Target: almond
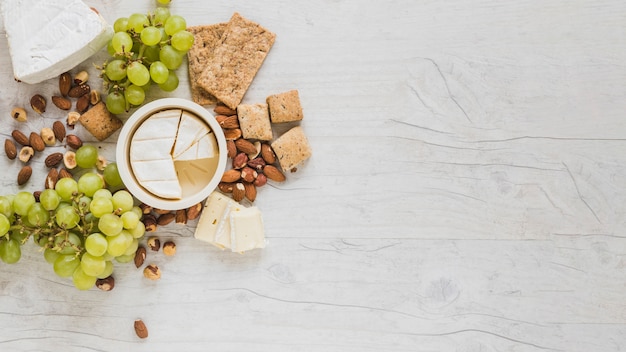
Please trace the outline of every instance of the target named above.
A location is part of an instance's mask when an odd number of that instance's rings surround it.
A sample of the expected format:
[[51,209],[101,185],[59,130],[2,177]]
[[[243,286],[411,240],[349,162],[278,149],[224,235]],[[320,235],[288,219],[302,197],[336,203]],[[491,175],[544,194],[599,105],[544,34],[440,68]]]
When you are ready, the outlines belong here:
[[257,176],[257,177],[253,182],[253,183],[256,187],[260,187],[264,186],[267,182],[267,177],[265,174],[261,173],[260,172]]
[[168,212],[168,213],[160,215],[157,220],[157,225],[160,226],[164,226],[169,224],[173,221],[175,220],[176,214],[174,213]]
[[29,166],[24,166],[19,172],[17,177],[17,181],[18,185],[22,185],[26,183],[30,178],[32,174],[32,168]]
[[46,167],[50,168],[55,167],[60,164],[63,159],[63,153],[59,152],[56,152],[51,154],[46,157],[45,162]]
[[78,98],[89,93],[90,89],[89,85],[84,84],[80,84],[76,86],[75,86],[68,91],[68,96],[74,98]]
[[59,178],[59,174],[57,170],[58,169],[52,168],[49,172],[46,178],[45,183],[45,189],[54,189]]
[[146,258],[146,248],[142,246],[139,246],[135,254],[134,261],[136,268],[138,268],[142,266]]
[[248,157],[247,154],[242,152],[242,153],[237,154],[233,160],[232,165],[234,169],[240,169],[246,166],[248,161]]
[[264,167],[266,164],[265,160],[261,157],[258,157],[248,161],[247,166],[248,166],[258,171],[261,171]]
[[12,136],[17,143],[23,146],[30,146],[29,138],[23,133],[22,132],[18,130],[14,130],[12,133]]
[[186,210],[187,214],[187,219],[189,220],[193,220],[197,218],[200,214],[202,210],[202,203],[198,203],[190,207]]
[[90,95],[86,94],[85,94],[78,99],[76,103],[76,110],[81,114],[87,111],[89,107],[90,103]]
[[56,138],[59,142],[63,141],[66,135],[66,130],[64,124],[60,121],[55,121],[52,126],[52,129]]
[[276,182],[282,182],[286,180],[285,176],[279,169],[272,165],[267,165],[263,168],[263,172],[266,176],[269,179]]
[[238,150],[246,154],[252,154],[256,153],[256,148],[253,143],[245,139],[241,138],[236,140],[235,139],[235,144]]
[[219,115],[225,115],[229,116],[237,114],[236,113],[236,111],[224,105],[218,105],[214,108],[214,112]]
[[14,143],[10,139],[6,139],[5,142],[4,146],[6,155],[9,159],[14,160],[17,156],[17,149]]
[[238,117],[235,115],[229,116],[221,115],[217,115],[215,118],[221,127],[226,129],[239,128],[239,124]]
[[134,323],[134,327],[136,334],[139,338],[147,338],[148,336],[148,332],[147,328],[145,324],[141,319],[137,319]]
[[235,157],[237,153],[237,149],[235,144],[233,140],[228,140],[226,141],[227,151],[227,157],[229,158],[233,158]]
[[235,140],[241,138],[242,134],[241,130],[239,128],[235,128],[233,129],[224,129],[225,138],[228,140]]
[[273,150],[269,144],[265,143],[264,142],[261,146],[261,155],[267,164],[274,164],[276,161],[276,156]]
[[241,177],[241,173],[239,170],[235,169],[230,169],[226,171],[225,171],[221,179],[221,182],[233,182],[238,181]]
[[177,210],[175,214],[175,222],[178,224],[186,224],[187,222],[186,210],[182,209],[181,210]]
[[218,183],[218,187],[222,193],[231,193],[233,192],[234,184],[233,182],[222,182]]
[[70,134],[66,136],[66,142],[69,147],[73,149],[78,149],[83,145],[82,141],[78,136],[71,134]]
[[233,194],[233,199],[238,202],[242,200],[245,196],[245,187],[242,182],[237,182],[239,183],[236,183],[233,189],[232,196]]
[[41,95],[40,94],[36,94],[31,98],[30,103],[33,110],[38,113],[41,114],[45,112],[47,103],[46,102],[45,98]]
[[250,202],[254,202],[256,198],[257,192],[256,188],[254,184],[247,182],[243,182],[244,188],[244,192],[245,198],[247,198]]
[[52,96],[52,101],[55,106],[62,110],[68,110],[71,108],[71,104],[72,104],[70,100],[64,97],[60,96]]
[[70,172],[70,171],[65,168],[61,168],[59,171],[59,178],[73,178],[73,176]]
[[29,138],[30,145],[35,151],[40,152],[44,150],[45,148],[45,144],[43,140],[39,134],[34,132],[31,132]]
[[253,182],[255,178],[256,178],[258,174],[255,170],[248,166],[245,166],[241,171],[241,179],[242,179],[247,182]]
[[70,73],[66,72],[62,74],[61,74],[59,78],[59,90],[60,92],[63,97],[67,96],[70,90],[72,85],[72,81]]

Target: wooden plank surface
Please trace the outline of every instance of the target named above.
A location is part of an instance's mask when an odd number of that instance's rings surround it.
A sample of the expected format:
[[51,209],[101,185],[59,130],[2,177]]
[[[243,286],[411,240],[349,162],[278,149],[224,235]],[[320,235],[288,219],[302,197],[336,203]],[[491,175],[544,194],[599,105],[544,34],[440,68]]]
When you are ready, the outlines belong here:
[[[261,188],[256,202],[263,213],[269,243],[265,249],[238,256],[192,239],[195,224],[164,227],[157,235],[177,241],[178,253],[172,258],[149,252],[149,260],[162,266],[163,276],[159,282],[146,281],[132,264],[116,266],[116,287],[112,292],[78,291],[65,279],[56,277],[34,245],[25,245],[21,261],[14,265],[0,264],[0,351],[464,351],[626,351],[626,186],[626,5],[621,1],[392,1],[331,0],[302,2],[173,0],[171,11],[183,15],[191,26],[225,21],[236,11],[277,33],[276,42],[243,101],[262,102],[267,95],[298,88],[304,109],[303,127],[311,143],[314,156],[284,183]],[[50,94],[57,88],[55,79],[33,86],[13,82],[6,40],[0,40],[0,133],[6,139],[14,128],[37,131],[62,116],[57,109],[19,125],[8,117],[13,106],[26,105],[34,92]],[[22,189],[15,182],[20,163],[0,157],[0,186],[3,193],[41,189],[45,175],[42,157],[34,159],[34,178]],[[153,1],[88,0],[108,20],[152,9]],[[131,324],[142,317],[151,332],[147,341],[136,338]],[[115,137],[100,144],[102,154],[114,160]],[[181,72],[181,86],[173,96],[189,97],[188,79]],[[103,54],[80,65],[98,76],[91,64],[107,57]],[[91,143],[96,141],[79,127],[75,132]]]

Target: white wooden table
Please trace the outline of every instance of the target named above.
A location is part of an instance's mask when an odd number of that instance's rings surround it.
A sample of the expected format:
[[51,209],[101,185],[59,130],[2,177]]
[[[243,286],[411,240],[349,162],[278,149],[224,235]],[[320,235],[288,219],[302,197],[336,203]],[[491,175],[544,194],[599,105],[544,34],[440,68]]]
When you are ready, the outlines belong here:
[[[68,280],[56,277],[34,245],[24,246],[22,260],[14,265],[0,264],[0,351],[626,351],[626,4],[622,1],[463,0],[449,1],[235,1],[173,0],[171,10],[186,17],[190,26],[225,21],[236,11],[277,33],[276,42],[245,98],[245,102],[262,102],[270,94],[298,88],[304,108],[304,126],[315,155],[285,183],[261,188],[256,202],[263,212],[269,246],[245,255],[226,253],[193,238],[194,222],[185,227],[172,225],[158,230],[159,237],[175,239],[179,250],[175,258],[149,253],[149,260],[162,266],[162,280],[153,283],[131,264],[116,266],[116,288],[111,292],[75,290]],[[13,82],[6,40],[0,40],[0,132],[5,139],[14,128],[36,130],[64,116],[53,111],[19,125],[8,116],[12,106],[26,105],[34,92],[51,93],[56,87],[56,79],[33,87]],[[41,158],[34,161],[34,178],[22,189],[15,184],[19,163],[0,157],[2,193],[41,189],[46,171]],[[153,8],[153,1],[88,0],[109,21]],[[138,317],[146,322],[151,336],[144,341],[134,336],[133,321]],[[113,160],[115,137],[100,145],[102,154]],[[184,78],[174,96],[189,97],[188,81]],[[74,132],[93,142],[83,129]]]

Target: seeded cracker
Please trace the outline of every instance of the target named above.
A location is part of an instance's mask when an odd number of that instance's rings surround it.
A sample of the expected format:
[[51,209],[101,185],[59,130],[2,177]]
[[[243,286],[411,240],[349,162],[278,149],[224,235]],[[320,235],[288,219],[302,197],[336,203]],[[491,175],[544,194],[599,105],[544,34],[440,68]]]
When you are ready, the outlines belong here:
[[122,121],[113,115],[108,111],[104,102],[100,102],[95,105],[86,112],[80,116],[79,121],[85,128],[89,132],[100,141],[103,141],[116,131],[122,127]]
[[189,27],[187,30],[194,35],[194,43],[192,47],[188,52],[189,71],[189,77],[191,89],[192,100],[201,105],[212,105],[217,103],[217,99],[197,85],[200,75],[207,65],[213,54],[214,49],[223,33],[226,27],[226,23],[219,23],[218,24]]
[[231,109],[235,109],[242,99],[273,44],[275,40],[275,34],[257,24],[242,17],[238,13],[234,13],[227,25],[223,34],[213,52],[213,57],[208,61],[207,66],[198,79],[198,85],[222,102]]

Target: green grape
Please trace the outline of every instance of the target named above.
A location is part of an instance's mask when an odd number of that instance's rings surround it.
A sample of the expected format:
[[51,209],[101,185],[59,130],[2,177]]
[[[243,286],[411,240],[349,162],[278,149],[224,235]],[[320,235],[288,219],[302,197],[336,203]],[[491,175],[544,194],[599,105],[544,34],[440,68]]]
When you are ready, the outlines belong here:
[[118,187],[123,185],[122,179],[121,178],[119,174],[118,168],[116,163],[109,163],[105,168],[103,171],[103,176],[106,183],[108,185],[112,187]]
[[113,35],[111,42],[112,46],[116,53],[127,53],[132,51],[133,45],[133,41],[130,35],[126,32],[118,32]]
[[80,290],[87,290],[95,286],[96,280],[97,280],[95,276],[88,275],[81,266],[78,266],[72,274],[73,283],[76,288]]
[[107,52],[110,56],[115,56],[116,54],[115,49],[114,49],[111,41],[109,41],[106,48]]
[[145,233],[146,232],[145,225],[142,221],[138,222],[136,227],[132,229],[129,229],[128,231],[132,236],[133,238],[137,239],[142,237]]
[[[29,209],[27,216],[28,222],[39,227],[43,226],[47,223],[50,218],[49,212],[39,203],[34,203]],[[2,233],[1,229],[0,225],[0,233]]]
[[114,23],[113,27],[115,32],[123,32],[127,31],[128,19],[129,18],[123,17],[119,17]]
[[13,264],[19,261],[21,254],[21,249],[20,244],[16,239],[6,240],[0,241],[0,259],[4,262],[8,264]]
[[[96,165],[98,157],[98,152],[96,146],[84,144],[75,152],[75,157],[77,165],[78,166],[85,169],[94,167]],[[96,186],[90,184],[90,186]],[[92,191],[95,192],[97,189]]]
[[78,182],[78,191],[84,194],[88,197],[93,197],[96,191],[103,189],[104,185],[104,181],[102,177],[94,172],[89,172],[84,174],[79,178]]
[[142,209],[138,206],[133,206],[133,209],[132,207],[131,212],[135,213],[140,220],[143,215],[143,213]]
[[113,204],[111,199],[103,197],[93,199],[90,205],[90,211],[96,218],[100,218],[104,215],[112,213],[114,209]]
[[165,22],[170,15],[170,11],[168,8],[162,7],[157,7],[154,12],[154,24],[163,26]]
[[169,75],[169,71],[167,67],[163,63],[159,61],[154,61],[150,66],[150,74],[151,78],[155,83],[160,84],[166,82]]
[[108,236],[107,239],[108,244],[107,249],[107,253],[115,257],[119,256],[124,254],[127,249],[132,243],[133,237],[126,231],[122,231],[119,235],[115,236]]
[[125,78],[127,74],[126,63],[124,60],[119,59],[115,59],[107,63],[105,69],[105,73],[108,78],[113,81],[117,81],[121,80]]
[[66,236],[60,235],[55,237],[53,242],[55,247],[54,249],[59,251],[60,254],[74,254],[79,251],[82,244],[80,237],[76,233],[70,232]]
[[184,54],[180,52],[174,48],[170,45],[163,45],[159,54],[159,59],[168,69],[172,70],[176,69],[182,65],[183,59]]
[[5,196],[0,196],[0,214],[4,214],[7,218],[12,216],[14,212],[13,210],[12,201],[11,199]]
[[122,213],[130,211],[134,205],[134,200],[132,195],[128,191],[124,190],[119,190],[113,194],[112,200],[115,211],[121,214]]
[[8,217],[3,214],[0,214],[0,236],[2,236],[6,235],[9,231],[11,226],[11,222]]
[[132,255],[134,256],[139,246],[139,240],[133,238],[130,245],[128,247],[124,254],[125,255]]
[[99,221],[98,226],[101,232],[108,236],[116,236],[122,231],[123,227],[123,223],[121,219],[117,215],[109,213],[110,214],[105,214],[101,216]]
[[56,215],[55,219],[58,226],[67,229],[71,229],[77,226],[80,220],[80,216],[73,207],[65,207],[56,209]]
[[194,42],[194,35],[186,30],[182,30],[174,34],[171,38],[171,45],[177,50],[181,52],[186,52],[193,46]]
[[[110,199],[112,198],[112,194],[111,191],[105,188],[104,188],[97,190],[94,194],[92,198],[94,199],[99,198],[105,198]],[[105,181],[106,183],[106,175],[104,175]],[[105,166],[105,171],[107,170]]]
[[132,105],[140,105],[144,102],[145,98],[145,91],[139,86],[133,84],[131,85],[125,89],[124,94],[126,101],[127,101]]
[[136,85],[141,86],[145,85],[150,79],[150,74],[148,69],[141,62],[135,61],[128,66],[127,70],[127,74],[128,78],[131,83]]
[[57,192],[53,189],[45,189],[40,195],[40,202],[44,209],[50,211],[54,210],[59,206],[61,199]]
[[182,16],[176,15],[170,15],[172,16],[168,17],[165,23],[164,27],[167,34],[171,36],[176,33],[178,32],[186,29],[186,21]]
[[13,199],[12,205],[15,213],[21,216],[27,216],[28,211],[31,205],[36,202],[34,195],[29,192],[22,191],[17,193]]
[[101,274],[97,276],[97,278],[102,279],[109,277],[113,272],[114,268],[112,261],[108,260],[106,260],[105,263],[106,264],[105,269]]
[[143,14],[137,13],[136,13],[129,16],[127,25],[128,27],[127,31],[128,30],[132,30],[136,33],[141,33],[145,27],[149,26],[149,20],[147,16]]
[[135,254],[129,254],[131,255],[123,254],[115,257],[115,260],[120,263],[125,264],[123,263],[128,263],[134,260]]
[[122,220],[124,229],[130,230],[135,228],[139,222],[140,218],[136,213],[131,210],[131,211],[124,212],[120,217]]
[[157,3],[160,4],[166,5],[170,3],[172,1],[170,0],[157,0]]
[[62,254],[56,259],[53,265],[53,269],[56,274],[61,277],[69,277],[73,274],[76,269],[80,264],[80,259],[74,254]]
[[24,229],[13,229],[11,232],[10,238],[18,240],[22,244],[30,233],[28,230]]
[[91,234],[86,238],[85,243],[85,248],[88,253],[94,256],[99,257],[105,254],[107,249],[108,243],[104,235],[96,232]]
[[113,114],[120,114],[126,112],[126,102],[123,94],[119,92],[115,91],[107,95],[106,102],[106,106],[109,112]]
[[161,31],[157,28],[153,26],[149,26],[145,28],[144,28],[140,35],[140,38],[143,44],[150,46],[152,46],[158,44],[161,40]]
[[85,214],[83,222],[83,228],[87,230],[89,234],[92,230],[93,230],[97,228],[98,224],[98,218],[97,218],[90,212],[86,214]]
[[154,46],[149,46],[145,48],[143,53],[146,62],[154,62],[159,60],[159,58],[160,46],[156,45]]
[[71,200],[72,196],[78,193],[78,186],[77,182],[73,179],[68,177],[69,178],[62,178],[58,180],[55,186],[55,190],[62,200],[66,202]]
[[106,262],[102,257],[98,256],[94,256],[89,253],[84,253],[81,259],[81,267],[84,272],[88,275],[96,277],[96,276],[101,275],[104,271],[106,267]]
[[170,71],[168,78],[166,82],[162,84],[159,84],[159,87],[164,91],[169,92],[173,91],[178,87],[179,83],[178,77],[176,75],[174,71]]
[[44,254],[43,255],[45,260],[50,264],[54,264],[54,263],[58,258],[60,255],[60,253],[52,249],[48,248],[44,250]]

